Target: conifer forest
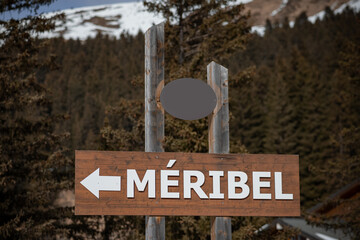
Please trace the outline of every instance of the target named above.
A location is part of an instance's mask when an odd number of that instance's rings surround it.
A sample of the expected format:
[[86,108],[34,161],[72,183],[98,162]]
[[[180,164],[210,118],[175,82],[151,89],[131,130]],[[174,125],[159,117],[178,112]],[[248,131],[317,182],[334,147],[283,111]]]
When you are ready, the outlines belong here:
[[[347,201],[348,210],[329,217],[311,215],[307,210],[326,199],[333,193],[360,178],[360,13],[348,8],[338,15],[326,7],[324,19],[310,23],[306,12],[302,12],[291,27],[288,20],[281,22],[267,21],[264,36],[251,32],[248,20],[250,16],[241,4],[224,8],[228,1],[200,1],[190,0],[181,5],[175,0],[144,1],[147,11],[157,12],[167,19],[165,26],[165,83],[185,76],[206,81],[206,66],[213,60],[229,69],[230,153],[259,153],[298,154],[300,159],[300,188],[302,217],[312,224],[342,230],[352,239],[360,239],[360,195]],[[64,16],[58,15],[48,18],[34,14],[23,19],[0,20],[0,239],[145,239],[144,217],[126,216],[74,216],[74,203],[65,203],[62,198],[74,196],[74,150],[144,151],[144,32],[134,35],[123,33],[117,39],[101,34],[85,40],[54,38],[46,39],[38,37],[40,33],[54,28],[54,21]],[[191,121],[180,120],[165,114],[165,152],[208,152],[208,118]],[[281,231],[257,231],[264,225],[273,222],[273,217],[232,217],[232,239],[290,239],[297,234],[296,230],[285,228]],[[210,239],[210,217],[166,217],[166,239]],[[9,0],[0,2],[0,13],[10,10],[28,9],[35,11],[39,6],[49,4],[53,0]]]

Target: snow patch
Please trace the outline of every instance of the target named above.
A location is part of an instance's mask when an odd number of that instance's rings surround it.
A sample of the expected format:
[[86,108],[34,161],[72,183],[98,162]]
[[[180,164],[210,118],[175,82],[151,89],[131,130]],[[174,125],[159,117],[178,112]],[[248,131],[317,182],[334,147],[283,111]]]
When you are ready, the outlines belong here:
[[235,5],[242,4],[246,4],[253,1],[254,0],[236,0],[234,3],[230,3]]
[[259,26],[255,26],[251,27],[251,33],[256,33],[261,36],[264,36],[265,32],[265,27],[260,25]]
[[315,23],[317,19],[321,20],[323,19],[325,15],[325,11],[324,10],[312,16],[308,17],[308,19],[311,23]]
[[[360,0],[351,0],[348,2],[343,4],[336,9],[334,10],[332,6],[332,10],[334,11],[334,14],[339,14],[343,12],[346,8],[347,7],[351,8],[353,11],[358,12],[360,11]],[[325,16],[325,11],[322,11],[308,18],[310,22],[315,23],[317,19],[322,20]]]
[[315,233],[315,235],[316,235],[322,239],[325,240],[338,240],[338,238],[334,238],[321,233]]
[[360,0],[352,0],[348,2],[343,4],[333,12],[337,13],[335,14],[340,13],[345,10],[346,7],[348,7],[352,9],[356,12],[359,12],[360,10]]
[[273,11],[272,10],[271,16],[275,16],[277,14],[281,11],[282,11],[283,8],[285,8],[288,2],[288,0],[282,0],[282,3],[279,8]]

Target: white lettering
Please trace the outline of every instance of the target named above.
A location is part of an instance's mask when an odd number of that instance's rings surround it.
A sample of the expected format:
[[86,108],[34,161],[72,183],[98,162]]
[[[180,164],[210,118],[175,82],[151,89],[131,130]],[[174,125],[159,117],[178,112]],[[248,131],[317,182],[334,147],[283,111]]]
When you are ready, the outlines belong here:
[[224,172],[222,171],[209,171],[209,177],[210,175],[213,179],[213,193],[210,193],[209,196],[212,199],[224,199],[224,195],[225,194],[221,193],[220,184],[220,177],[222,177],[224,176]]
[[[207,199],[208,197],[205,193],[201,188],[205,181],[205,178],[203,173],[199,171],[188,170],[184,170],[186,171],[183,171],[184,177],[184,198],[186,199],[190,199],[191,197],[191,189],[193,189],[201,199]],[[197,181],[193,183],[191,181],[191,177],[196,177],[197,179]]]
[[282,172],[275,172],[275,199],[289,200],[293,200],[293,194],[286,194],[282,193]]
[[[224,177],[225,171],[211,170],[208,172],[208,176],[212,178],[212,192],[210,187],[211,182],[207,183],[207,188],[210,193],[206,193],[202,188],[206,180],[205,175],[202,171],[194,170],[185,170],[182,172],[183,176],[183,190],[179,190],[179,184],[180,170],[160,170],[160,179],[156,178],[156,170],[151,169],[146,171],[141,180],[136,169],[127,169],[127,198],[135,198],[135,184],[138,192],[144,192],[147,187],[148,193],[148,198],[152,199],[156,198],[156,180],[160,180],[160,199],[180,199],[180,191],[183,191],[184,199],[192,199],[192,190],[197,194],[200,199],[225,199],[225,195],[224,190],[221,185],[221,180],[225,181]],[[228,194],[227,199],[247,199],[250,195],[250,188],[252,188],[253,194],[253,199],[268,200],[272,199],[272,193],[268,193],[271,186],[271,179],[261,179],[272,177],[272,172],[268,171],[259,171],[249,172],[252,176],[252,186],[248,182],[249,178],[246,172],[240,171],[228,171],[227,176]],[[283,193],[282,172],[274,172],[274,191],[276,200],[293,200],[295,196],[291,193]],[[176,159],[171,159],[166,167],[170,168],[174,166]],[[171,187],[177,187],[177,190],[170,191]],[[263,188],[268,188],[267,193]]]
[[[250,190],[248,186],[246,183],[248,179],[248,177],[246,173],[239,171],[228,171],[228,198],[231,199],[244,199],[249,196]],[[235,189],[238,187],[239,187],[243,190],[242,191],[241,193],[236,193]],[[238,177],[241,179],[239,181],[235,181],[237,176]]]
[[270,182],[268,181],[260,181],[260,178],[264,177],[268,178],[271,177],[271,173],[269,172],[253,172],[253,199],[271,199],[271,194],[269,193],[260,193],[260,188],[265,188],[265,187],[269,188],[270,186]]
[[155,198],[155,170],[148,170],[146,171],[142,181],[140,181],[139,177],[135,169],[128,169],[127,172],[127,197],[130,198],[134,198],[134,182],[137,187],[139,191],[144,191],[146,186],[147,184],[148,186],[148,198]]
[[179,170],[161,170],[161,198],[179,198],[179,193],[177,192],[168,192],[168,187],[171,186],[178,186],[178,180],[169,180],[168,177],[171,176],[179,176]]

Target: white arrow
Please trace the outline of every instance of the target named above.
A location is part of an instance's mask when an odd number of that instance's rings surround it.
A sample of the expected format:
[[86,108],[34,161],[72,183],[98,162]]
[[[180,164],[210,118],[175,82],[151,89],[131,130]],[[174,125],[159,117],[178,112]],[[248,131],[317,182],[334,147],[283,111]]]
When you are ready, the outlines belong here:
[[121,177],[119,176],[99,176],[99,168],[96,170],[80,182],[87,189],[98,198],[99,198],[99,191],[120,191],[121,189]]

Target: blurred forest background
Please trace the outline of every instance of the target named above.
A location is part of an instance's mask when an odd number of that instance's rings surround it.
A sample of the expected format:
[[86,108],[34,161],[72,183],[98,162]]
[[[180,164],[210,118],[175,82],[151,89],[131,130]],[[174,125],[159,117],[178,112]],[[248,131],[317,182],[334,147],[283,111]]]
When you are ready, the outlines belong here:
[[[58,237],[79,239],[96,238],[144,239],[144,217],[75,217],[73,205],[59,204],[60,193],[74,188],[74,149],[144,151],[144,34],[140,32],[135,36],[124,33],[117,40],[103,35],[85,40],[39,39],[36,34],[54,27],[51,19],[34,16],[21,20],[12,20],[0,23],[4,30],[0,31],[0,127],[1,131],[0,150],[0,239],[51,239]],[[310,24],[305,12],[298,16],[292,28],[287,21],[273,23],[267,20],[265,36],[251,34],[247,21],[249,17],[241,5],[229,8],[220,7],[228,1],[187,1],[188,5],[180,5],[164,0],[165,9],[155,2],[144,2],[150,11],[159,11],[166,19],[166,82],[182,77],[190,77],[206,80],[206,65],[213,60],[229,69],[231,152],[300,154],[301,206],[306,218],[306,210],[347,184],[360,178],[360,14],[348,9],[336,16],[328,7],[323,19]],[[208,152],[207,133],[207,119],[192,121],[177,120],[166,114],[165,151]],[[210,222],[208,217],[166,217],[166,239],[210,239]],[[291,231],[256,233],[258,229],[273,218],[240,217],[232,219],[233,239],[284,239],[293,235]],[[359,198],[348,204],[355,207],[346,214],[317,222],[334,228],[339,227],[346,228],[355,240],[360,237]],[[5,1],[0,4],[0,12],[23,8],[33,8],[40,4],[48,4],[49,0],[25,1]],[[178,8],[175,15],[170,8]]]

